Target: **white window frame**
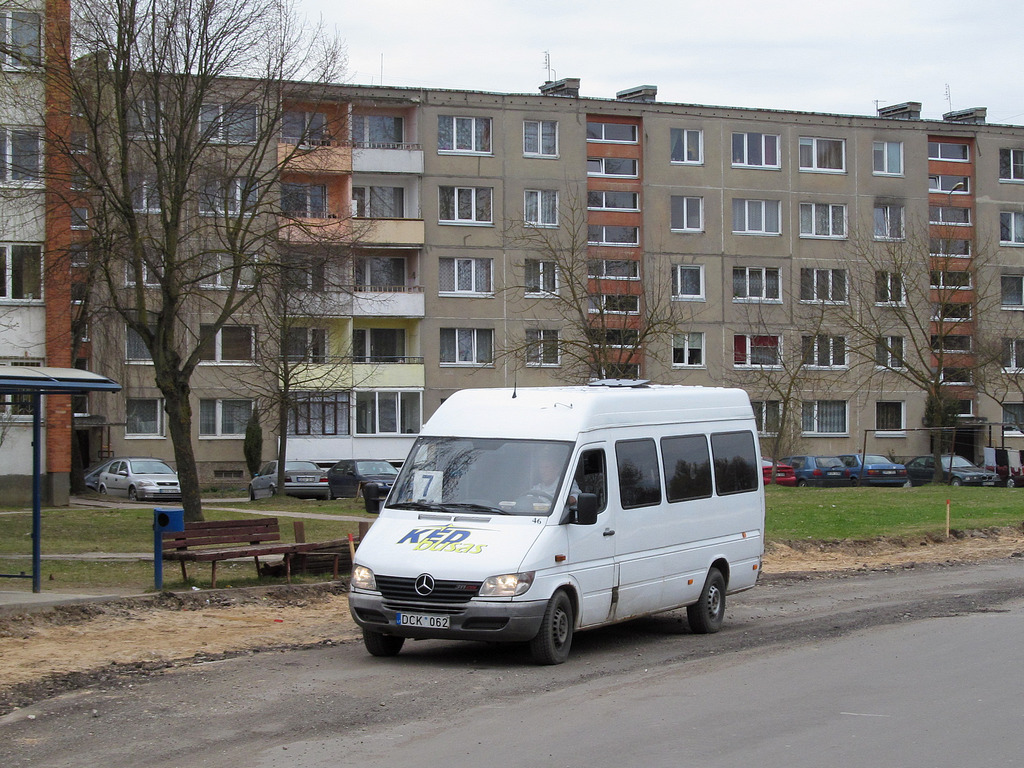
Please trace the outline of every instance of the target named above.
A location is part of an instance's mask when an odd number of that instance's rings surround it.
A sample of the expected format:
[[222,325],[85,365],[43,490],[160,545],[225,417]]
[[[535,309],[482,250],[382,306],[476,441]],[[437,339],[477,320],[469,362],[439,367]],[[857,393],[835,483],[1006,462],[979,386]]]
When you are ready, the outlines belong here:
[[[590,190],[588,193],[588,210],[625,211],[640,211],[639,194],[635,192],[616,190]],[[608,194],[617,195],[628,195],[632,197],[634,202],[631,207],[622,207],[608,204]],[[593,205],[593,198],[600,194],[600,205]]]
[[147,214],[157,214],[161,212],[161,204],[155,176],[136,174],[131,178],[131,199],[133,212]]
[[[973,318],[974,313],[973,306],[969,301],[958,302],[942,301],[932,302],[932,314],[931,321],[936,322],[949,323],[955,326],[964,323],[970,322]],[[968,307],[968,312],[966,316],[943,315],[942,312],[943,307],[955,307]]]
[[[1004,353],[1001,360],[1001,368],[1003,373],[1010,374],[1019,374],[1024,372],[1024,338],[1003,338]],[[1009,355],[1005,354],[1008,349]]]
[[[418,434],[422,423],[422,392],[418,390],[356,390],[352,400],[353,434],[357,436],[364,435],[407,435]],[[389,407],[393,406],[396,431],[381,429],[382,420],[380,416],[383,412],[382,401]],[[373,430],[364,430],[362,422],[363,409],[369,404],[372,409]],[[414,428],[406,429],[405,426],[411,419],[415,420]]]
[[[843,204],[805,202],[799,204],[800,222],[800,237],[812,239],[831,239],[836,240],[847,239],[847,206]],[[819,214],[823,211],[826,213],[827,231],[819,231],[820,218]],[[838,223],[836,218],[838,213]]]
[[1024,402],[1001,402],[1003,411],[1002,418],[1005,434],[1020,437],[1024,431]]
[[[444,225],[475,226],[493,226],[493,187],[466,187],[442,185],[438,187],[438,223]],[[448,194],[445,190],[451,190],[451,207],[454,218],[442,218],[444,205],[441,198]],[[471,216],[467,218],[460,218],[459,213],[461,200],[468,195],[471,212]],[[480,213],[479,207],[486,203],[486,218],[477,218]]]
[[[800,303],[805,304],[848,305],[850,291],[849,272],[842,268],[800,268]],[[838,283],[837,277],[842,275],[842,298],[836,298]],[[810,277],[810,296],[805,296],[805,277]],[[821,289],[825,291],[825,296],[819,295]],[[824,278],[824,286],[819,282],[820,278]]]
[[[207,274],[200,279],[200,286],[205,289],[227,290],[231,288],[232,256],[225,254],[210,254],[205,261]],[[241,289],[249,289],[254,287],[256,279],[255,271],[257,260],[256,256],[251,256],[251,264],[242,267],[239,273],[238,283],[234,287]]]
[[773,437],[778,434],[778,429],[770,431],[769,427],[773,422],[776,427],[781,427],[781,401],[775,400],[752,400],[751,405],[754,412],[754,416],[758,431],[758,436]]
[[[802,402],[801,423],[802,435],[809,437],[828,436],[847,436],[849,432],[849,402],[844,400],[815,400]],[[823,416],[820,412],[824,404],[843,403],[843,429],[839,431],[821,431],[821,423]],[[809,430],[807,424],[809,420],[813,423],[813,428]],[[812,409],[808,420],[808,407]]]
[[[782,276],[780,268],[754,267],[745,267],[735,266],[733,270],[733,295],[732,302],[737,303],[772,303],[779,304],[783,303],[782,294]],[[736,273],[738,269],[744,272],[743,278],[745,290],[745,296],[735,296]],[[759,294],[753,296],[750,288],[752,271],[760,273],[761,285],[761,290]],[[778,290],[778,296],[768,296],[768,273],[775,273]]]
[[[783,346],[784,340],[781,334],[761,333],[753,334],[733,334],[733,345],[732,349],[733,361],[733,367],[736,369],[777,370],[782,368],[783,358]],[[754,349],[774,349],[777,362],[773,363],[757,363],[753,362]],[[744,361],[736,361],[736,338],[744,338]],[[763,345],[754,345],[754,339],[765,338],[775,339],[776,344],[767,346]]]
[[[252,365],[255,360],[256,330],[254,326],[244,325],[229,325],[218,329],[212,340],[214,358],[200,360],[199,365],[228,365],[233,366]],[[223,359],[223,332],[229,329],[248,329],[250,348],[248,359]]]
[[[441,257],[439,261],[439,296],[488,296],[493,295],[494,266],[493,259],[480,257]],[[440,290],[441,283],[440,274],[444,270],[446,281],[450,270],[452,289]],[[480,285],[481,281],[486,281],[487,285]]]
[[[1024,311],[1024,275],[1020,274],[1001,274],[1001,309],[1009,311]],[[1007,283],[1012,281],[1017,284],[1016,294],[1021,296],[1020,302],[1008,303],[1006,299],[1007,295],[1006,287]]]
[[[200,403],[198,424],[199,440],[244,440],[248,417],[242,425],[239,432],[224,432],[225,403],[248,403],[250,416],[254,406],[253,400],[249,398],[201,398]],[[208,403],[214,403],[215,432],[204,432],[203,408],[209,408]]]
[[[639,130],[637,125],[632,123],[612,123],[588,120],[586,124],[586,131],[587,141],[593,143],[634,144],[638,143]],[[606,138],[607,128],[608,125],[613,125],[617,127],[626,127],[632,129],[633,138],[629,139]],[[591,126],[600,126],[601,137],[591,137]]]
[[[299,218],[306,218],[315,219],[330,218],[329,191],[327,185],[308,182],[287,182],[281,184],[281,208],[283,215]],[[286,199],[290,207],[302,192],[302,205],[293,207],[285,208]],[[318,189],[319,195],[315,194]],[[315,199],[319,196],[319,200]]]
[[[559,146],[558,121],[550,120],[523,120],[523,157],[555,159],[559,157]],[[554,144],[553,151],[545,151],[545,127],[551,127]],[[537,149],[531,151],[531,140]]]
[[[1012,148],[1000,148],[1000,153],[999,168],[1000,166],[999,177],[1000,182],[1009,183],[1024,183],[1024,149]],[[1004,155],[1006,158],[1005,166],[1008,170],[1008,175],[1003,175],[1004,161]]]
[[[469,155],[488,156],[493,154],[493,123],[491,117],[453,115],[438,115],[438,137],[437,142],[439,155]],[[466,146],[459,144],[459,125],[469,123],[470,144]],[[443,123],[448,123],[450,127],[451,146],[443,146],[443,132],[442,127]]]
[[[636,281],[640,279],[639,270],[639,261],[631,259],[588,259],[588,277],[593,279],[623,281]],[[631,274],[627,275],[607,274],[607,270],[608,264],[618,264],[627,265]],[[597,274],[597,270],[592,269],[595,264],[601,264],[601,274]]]
[[[849,366],[849,348],[845,335],[816,334],[812,336],[806,335],[801,337],[804,367],[813,370],[846,370]],[[836,362],[837,346],[841,347],[842,358],[840,362]],[[823,354],[829,363],[821,363]],[[809,357],[812,362],[807,362]]]
[[558,228],[559,198],[557,190],[526,189],[524,193],[524,222],[531,227]]
[[[906,437],[906,405],[905,401],[876,401],[875,416],[875,436],[883,438]],[[883,405],[889,406],[898,405],[900,410],[900,425],[899,429],[879,428],[879,406]]]
[[[674,333],[672,339],[672,369],[703,369],[707,368],[706,359],[705,332],[684,332]],[[700,361],[696,363],[689,362],[693,351],[699,352]],[[681,352],[685,362],[677,362],[677,352]]]
[[[748,199],[744,198],[732,198],[732,233],[737,235],[754,236],[780,236],[782,232],[781,200]],[[774,216],[778,228],[774,230],[768,228],[769,210],[774,206]],[[755,222],[760,218],[760,226]],[[738,220],[741,214],[742,218]]]
[[[494,361],[494,330],[486,328],[440,328],[441,340],[439,358],[441,367],[493,367]],[[444,360],[444,337],[451,333],[454,344],[455,360]],[[469,359],[460,359],[460,347],[464,344],[468,344],[469,353]],[[489,347],[490,355],[481,359],[485,352],[484,346]],[[487,344],[481,343],[487,338]]]
[[[600,313],[607,315],[622,315],[627,316],[638,315],[640,310],[640,296],[632,294],[613,293],[603,294],[591,295],[589,298],[588,312],[594,314]],[[621,301],[627,299],[635,300],[635,308],[622,309],[618,308],[608,308],[608,304],[614,304],[615,301]]]
[[[559,276],[556,261],[541,259],[525,259],[524,264],[524,281],[525,295],[529,297],[556,297],[559,290]],[[536,284],[532,281],[536,275]]]
[[[6,51],[0,55],[0,68],[13,70],[28,69],[38,67],[42,64],[43,48],[43,17],[38,13],[8,7],[0,10],[0,50]],[[34,31],[33,39],[29,48],[30,54],[26,60],[21,57],[14,55],[17,45],[13,38],[14,20],[21,22],[27,21],[32,23],[26,26]]]
[[[880,203],[873,206],[874,240],[894,242],[905,240],[905,208],[902,204],[892,203]],[[894,223],[898,225],[898,234],[893,234],[893,227]],[[898,214],[898,221],[894,222],[893,217]]]
[[[940,225],[948,227],[964,227],[971,226],[971,209],[966,207],[961,207],[946,205],[929,205],[929,223],[935,225]],[[954,211],[964,214],[965,221],[945,221],[945,212],[948,211]]]
[[[670,163],[676,165],[704,165],[703,129],[670,128]],[[675,150],[678,146],[682,151],[682,159],[677,158]],[[691,140],[695,140],[696,147],[691,144]],[[693,157],[692,149],[696,149],[696,153]]]
[[884,307],[901,307],[906,306],[906,288],[902,274],[881,270],[875,270],[875,306]]
[[[327,364],[330,354],[330,336],[329,331],[326,327],[318,326],[291,326],[286,329],[284,356],[289,363]],[[290,347],[296,342],[302,351],[298,354]]]
[[[732,167],[739,168],[781,170],[781,145],[780,134],[768,134],[757,132],[732,132]],[[762,159],[762,163],[750,163],[750,151],[751,141],[760,141],[759,151]],[[770,144],[774,144],[774,150],[777,162],[773,164],[763,162]],[[743,137],[742,158],[738,159],[736,138],[741,136]]]
[[[531,367],[545,367],[552,368],[561,366],[560,347],[560,338],[558,329],[527,328],[526,333],[527,348],[526,353],[526,366]],[[549,352],[554,349],[554,359],[552,360]]]
[[[39,129],[24,127],[0,127],[0,183],[15,186],[41,186],[43,165],[42,144]],[[27,165],[22,165],[20,170],[16,168],[16,160],[21,160],[22,156],[15,157],[16,135],[20,141],[24,141],[25,137],[34,138],[35,150],[32,154],[34,161],[34,167],[30,169]]]
[[89,215],[89,207],[71,207],[71,225],[70,227],[72,231],[84,231],[89,229],[89,225],[88,221]]
[[[672,301],[706,301],[705,278],[705,269],[703,264],[671,264],[672,292]],[[683,278],[684,273],[697,272],[699,286],[697,294],[682,293],[682,288],[684,283]]]
[[876,338],[874,363],[877,370],[887,370],[900,371],[905,370],[905,357],[906,345],[904,336],[887,335]]
[[[897,141],[887,141],[881,140],[873,142],[873,175],[882,176],[904,176],[904,165],[903,142]],[[897,168],[892,168],[891,147],[896,147],[896,156]]]
[[[624,247],[638,247],[640,243],[639,227],[635,227],[623,225],[588,225],[588,245],[599,246]],[[631,241],[609,241],[607,238],[608,231],[612,229],[633,230],[637,236]],[[592,234],[599,233],[599,239],[593,239]]]
[[[1000,246],[1017,247],[1024,246],[1024,211],[1000,211]],[[1008,240],[1004,233],[1009,233]]]
[[130,365],[135,364],[152,364],[152,357],[141,336],[126,324],[125,329],[125,362]]
[[[143,281],[143,285],[147,287],[157,287],[161,285],[159,276],[150,268],[149,264],[144,261],[142,265]],[[133,287],[137,284],[134,279],[133,268],[133,264],[125,263],[125,287]]]
[[[930,271],[930,288],[937,290],[947,290],[952,291],[973,289],[973,276],[971,271],[967,269],[957,270],[948,270],[934,269]],[[960,284],[953,282],[947,284],[947,276],[955,275],[966,275],[966,283]]]
[[[606,157],[587,157],[587,175],[591,177],[624,178],[639,178],[639,160],[632,158]],[[627,173],[616,173],[609,171],[609,165],[620,162],[632,164],[632,171]]]
[[208,179],[203,182],[203,188],[199,201],[199,211],[201,216],[211,216],[238,215],[244,207],[249,214],[255,213],[254,209],[259,199],[259,192],[255,182],[250,179],[239,177],[225,179]]
[[[46,291],[46,277],[43,245],[35,243],[0,242],[0,295],[0,304],[25,303],[40,304],[44,302]],[[25,296],[24,283],[22,287],[22,297],[13,297],[15,285],[15,275],[13,249],[35,249],[38,256],[38,272],[32,276],[38,279],[39,296]]]
[[[846,140],[827,137],[800,137],[798,143],[798,159],[800,172],[805,172],[841,174],[846,172]],[[835,168],[819,165],[822,159],[820,151],[826,143],[838,143],[840,148],[840,166]],[[807,161],[805,149],[810,149],[809,163],[804,162]]]
[[[257,104],[232,103],[222,104],[205,103],[201,107],[199,122],[200,132],[209,143],[238,145],[255,143],[259,134],[259,123],[260,113]],[[240,126],[251,121],[251,130],[246,129],[241,136],[235,134]]]
[[931,174],[929,177],[929,192],[932,193],[952,195],[970,195],[970,177],[966,176],[943,174]]
[[[125,426],[125,439],[144,439],[165,438],[165,423],[163,403],[162,398],[127,398],[126,403]],[[150,403],[154,405],[156,409],[156,429],[153,431],[130,431],[132,424],[129,411],[132,402],[143,403]]]
[[[696,233],[704,231],[704,199],[700,196],[693,196],[671,195],[670,200],[670,231],[675,232],[691,232]],[[676,226],[675,216],[677,205],[677,200],[681,200],[682,226]],[[696,215],[696,224],[691,226],[691,220]]]
[[[961,162],[966,163],[970,162],[970,148],[968,144],[961,142],[928,141],[928,160],[937,160],[947,162]],[[947,147],[952,147],[963,148],[962,153],[959,148],[951,154],[965,155],[961,157],[953,157],[945,156]]]

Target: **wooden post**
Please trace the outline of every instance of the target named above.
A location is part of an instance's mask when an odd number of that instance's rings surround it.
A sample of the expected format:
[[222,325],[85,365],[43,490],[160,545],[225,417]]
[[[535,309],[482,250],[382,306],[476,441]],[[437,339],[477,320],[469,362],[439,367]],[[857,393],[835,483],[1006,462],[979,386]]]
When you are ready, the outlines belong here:
[[950,507],[951,503],[950,499],[946,499],[946,525],[945,536],[948,541],[950,533]]

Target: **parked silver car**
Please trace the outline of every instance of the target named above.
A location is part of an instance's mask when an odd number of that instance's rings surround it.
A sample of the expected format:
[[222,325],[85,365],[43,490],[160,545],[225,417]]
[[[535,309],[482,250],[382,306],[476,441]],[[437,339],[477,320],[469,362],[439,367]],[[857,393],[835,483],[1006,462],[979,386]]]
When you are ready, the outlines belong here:
[[130,501],[153,500],[181,500],[181,491],[178,476],[174,470],[162,460],[152,458],[131,457],[114,459],[98,474],[97,489],[100,494],[127,496]]
[[[286,495],[330,499],[330,489],[326,472],[311,461],[298,460],[285,462],[285,480],[284,491]],[[249,483],[249,496],[251,500],[268,497],[278,493],[278,461],[272,461],[265,464]]]

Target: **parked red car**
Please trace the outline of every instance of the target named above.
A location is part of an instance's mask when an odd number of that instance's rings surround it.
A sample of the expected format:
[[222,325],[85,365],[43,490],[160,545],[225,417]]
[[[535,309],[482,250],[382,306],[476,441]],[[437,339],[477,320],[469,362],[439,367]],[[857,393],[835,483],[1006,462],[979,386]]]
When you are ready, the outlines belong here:
[[[776,466],[775,480],[776,484],[786,486],[795,487],[797,483],[797,479],[793,467],[786,464],[778,463]],[[769,458],[762,458],[763,481],[766,486],[771,483],[773,460]]]

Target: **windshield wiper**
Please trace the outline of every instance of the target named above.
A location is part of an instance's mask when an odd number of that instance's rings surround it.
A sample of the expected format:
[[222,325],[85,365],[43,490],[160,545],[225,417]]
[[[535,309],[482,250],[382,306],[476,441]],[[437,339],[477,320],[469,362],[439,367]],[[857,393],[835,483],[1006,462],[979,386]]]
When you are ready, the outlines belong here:
[[458,509],[484,513],[491,513],[507,515],[511,513],[502,508],[476,503],[457,502],[445,504],[444,506]]
[[504,515],[511,514],[503,509],[477,503],[454,502],[446,503],[433,503],[410,501],[402,502],[387,505],[391,508],[438,512],[468,511],[486,514],[500,514]]
[[433,503],[409,501],[407,502],[400,502],[387,505],[391,508],[396,509],[405,509],[421,511],[446,512],[448,511],[444,505]]

